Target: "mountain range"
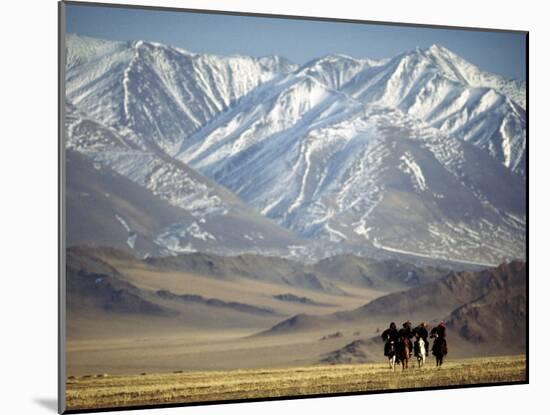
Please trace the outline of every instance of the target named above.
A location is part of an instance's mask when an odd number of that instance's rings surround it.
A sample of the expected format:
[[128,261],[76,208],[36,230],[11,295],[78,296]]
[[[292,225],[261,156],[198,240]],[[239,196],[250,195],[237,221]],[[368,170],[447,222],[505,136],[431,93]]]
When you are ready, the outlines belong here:
[[[404,316],[413,321],[424,321],[430,324],[438,324],[432,317],[440,315],[446,323],[448,331],[454,342],[461,346],[474,347],[478,354],[494,353],[498,350],[505,350],[509,353],[517,353],[523,351],[526,345],[526,320],[527,316],[526,301],[526,286],[527,282],[526,263],[515,261],[497,267],[475,272],[452,272],[440,279],[403,291],[390,293],[353,310],[342,311],[320,316],[305,314],[299,314],[280,322],[271,328],[259,334],[261,336],[277,336],[295,333],[314,332],[349,326],[359,326],[378,321],[399,321]],[[377,337],[364,339],[356,343],[349,344],[326,357],[328,362],[341,363],[354,356],[365,348],[378,351],[381,340]]]
[[311,261],[343,253],[384,257],[395,255],[484,264],[525,257],[526,199],[526,84],[483,71],[441,46],[413,50],[385,60],[359,59],[343,55],[324,56],[299,66],[282,57],[215,56],[144,41],[119,42],[67,35],[66,72],[66,144],[68,163],[69,224],[69,244],[113,245],[143,257],[202,251],[220,254],[251,253],[282,256]]
[[525,262],[516,261],[477,271],[454,271],[437,268],[420,268],[412,264],[389,260],[378,262],[359,257],[345,256],[332,257],[311,265],[287,259],[248,254],[228,257],[198,252],[142,259],[117,248],[70,247],[67,251],[67,315],[69,348],[68,359],[71,373],[141,373],[145,371],[172,371],[179,367],[188,370],[260,368],[298,365],[379,362],[384,359],[381,332],[392,320],[399,325],[407,319],[416,324],[423,321],[432,326],[442,320],[446,322],[450,357],[507,355],[525,352],[527,327],[527,266]]

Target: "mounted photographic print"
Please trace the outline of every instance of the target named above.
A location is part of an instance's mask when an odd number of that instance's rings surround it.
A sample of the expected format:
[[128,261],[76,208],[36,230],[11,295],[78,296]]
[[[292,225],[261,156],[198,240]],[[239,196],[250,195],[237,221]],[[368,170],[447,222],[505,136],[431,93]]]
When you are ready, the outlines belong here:
[[59,412],[155,407],[524,383],[528,382],[527,345],[528,312],[527,239],[527,74],[528,32],[511,31],[89,3],[60,2],[60,347]]

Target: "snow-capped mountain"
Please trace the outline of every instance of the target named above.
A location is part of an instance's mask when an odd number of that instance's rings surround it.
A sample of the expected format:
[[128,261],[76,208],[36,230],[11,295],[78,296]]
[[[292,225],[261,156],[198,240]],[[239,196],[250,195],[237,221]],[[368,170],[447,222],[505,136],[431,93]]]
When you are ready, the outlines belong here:
[[345,55],[323,56],[299,67],[280,57],[253,58],[240,56],[226,57],[196,54],[180,49],[147,42],[110,42],[71,35],[67,41],[68,146],[147,189],[164,200],[200,216],[204,214],[227,215],[226,196],[219,198],[220,184],[257,211],[304,238],[359,250],[367,247],[384,251],[491,264],[506,258],[525,257],[525,84],[486,73],[440,46],[419,49],[385,60],[356,59]]
[[395,57],[384,65],[369,67],[359,73],[342,88],[343,92],[364,103],[371,103],[399,109],[414,117],[425,121],[442,132],[460,140],[468,141],[485,150],[511,170],[524,175],[525,162],[526,119],[525,112],[525,84],[515,81],[508,81],[499,76],[486,73],[444,48],[435,45],[426,50],[418,49]]
[[262,252],[287,253],[286,246],[303,244],[294,234],[254,211],[233,194],[205,177],[180,161],[172,158],[159,151],[141,149],[117,133],[115,129],[104,125],[79,111],[69,103],[66,110],[66,140],[68,244],[108,245],[129,250],[140,256],[202,251],[224,254],[246,252]]
[[[289,85],[286,79],[277,86],[268,86],[269,97],[261,91],[212,126],[208,126],[190,139],[182,154],[186,161],[239,195],[263,213],[303,236],[359,245],[367,243],[379,248],[458,259],[468,258],[491,263],[497,258],[521,256],[524,224],[524,181],[484,151],[467,142],[453,139],[427,124],[397,109],[375,106],[363,106],[347,96],[327,89],[311,78],[305,77]],[[292,102],[304,113],[288,111],[287,102]],[[494,214],[499,211],[508,212],[511,217]],[[490,170],[491,179],[484,175]],[[249,115],[244,108],[251,108]]]
[[66,96],[77,108],[109,127],[115,128],[122,136],[126,136],[142,149],[155,146],[170,154],[192,133],[206,124],[260,84],[275,77],[279,74],[295,70],[295,65],[279,57],[266,57],[258,59],[238,56],[228,57],[194,54],[181,49],[141,41],[131,42],[111,42],[69,35],[67,39],[68,52],[66,76],[67,82]]

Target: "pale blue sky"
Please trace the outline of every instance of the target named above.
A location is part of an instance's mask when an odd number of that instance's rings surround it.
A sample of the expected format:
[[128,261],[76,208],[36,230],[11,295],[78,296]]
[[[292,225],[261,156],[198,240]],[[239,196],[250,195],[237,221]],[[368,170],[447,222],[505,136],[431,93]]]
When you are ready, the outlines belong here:
[[224,15],[80,5],[68,4],[66,11],[66,32],[115,40],[139,40],[154,41],[179,47],[195,52],[206,52],[224,55],[235,54],[255,56],[280,55],[300,64],[323,55],[341,53],[356,57],[381,58],[391,57],[416,47],[428,47],[434,44],[442,45],[483,69],[510,78],[525,80],[526,40],[525,33],[473,31],[335,22]]

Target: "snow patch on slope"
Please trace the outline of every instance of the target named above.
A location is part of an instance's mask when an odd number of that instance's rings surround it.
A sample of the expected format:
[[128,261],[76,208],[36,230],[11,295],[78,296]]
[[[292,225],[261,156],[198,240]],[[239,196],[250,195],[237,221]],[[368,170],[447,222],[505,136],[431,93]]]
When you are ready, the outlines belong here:
[[404,161],[399,166],[404,172],[410,175],[414,185],[418,190],[423,191],[427,189],[426,181],[421,168],[415,161],[412,155],[408,152],[401,156],[401,160]]

